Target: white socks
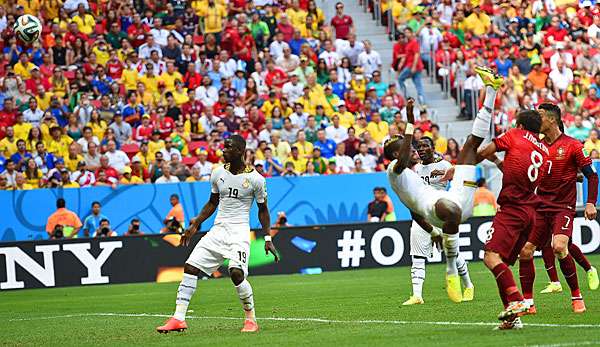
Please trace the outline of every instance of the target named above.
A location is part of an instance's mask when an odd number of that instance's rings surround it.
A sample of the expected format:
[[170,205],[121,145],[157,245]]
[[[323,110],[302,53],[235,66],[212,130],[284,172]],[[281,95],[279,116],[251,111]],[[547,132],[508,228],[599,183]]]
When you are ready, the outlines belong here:
[[197,281],[197,276],[185,273],[184,272],[183,278],[179,286],[177,293],[176,304],[176,308],[175,313],[173,317],[178,320],[183,321],[185,320],[186,314],[189,304],[190,300],[194,293],[196,289]]
[[492,113],[494,109],[494,105],[496,97],[496,91],[492,87],[486,86],[486,93],[484,101],[483,106],[478,112],[473,124],[472,134],[477,137],[481,138],[485,138],[490,132],[491,127]]
[[490,113],[493,111],[497,92],[496,90],[489,86],[487,86],[486,89],[486,93],[483,105]]
[[248,281],[245,278],[244,281],[235,287],[246,316],[246,319],[250,319],[254,320],[255,318],[254,304],[252,287]]
[[447,234],[443,234],[443,246],[446,257],[447,269],[447,275],[454,275],[458,274],[457,259],[459,252],[459,238],[458,234],[449,235]]
[[426,259],[421,257],[417,257],[413,256],[412,259],[411,275],[413,292],[413,296],[417,297],[422,298],[422,291],[426,273],[425,268]]
[[468,269],[467,263],[459,253],[457,257],[456,258],[456,262],[459,276],[461,277],[462,283],[465,288],[468,288],[473,287],[469,274]]

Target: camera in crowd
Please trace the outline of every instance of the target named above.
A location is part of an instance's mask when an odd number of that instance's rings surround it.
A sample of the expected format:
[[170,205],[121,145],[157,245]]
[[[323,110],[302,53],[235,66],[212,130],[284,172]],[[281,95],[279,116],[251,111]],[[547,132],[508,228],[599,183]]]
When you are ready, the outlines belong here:
[[171,233],[177,233],[182,234],[184,230],[181,224],[175,217],[172,217],[167,220],[166,225],[167,231]]
[[52,239],[60,239],[64,238],[63,226],[59,224],[56,224],[54,228],[52,234]]

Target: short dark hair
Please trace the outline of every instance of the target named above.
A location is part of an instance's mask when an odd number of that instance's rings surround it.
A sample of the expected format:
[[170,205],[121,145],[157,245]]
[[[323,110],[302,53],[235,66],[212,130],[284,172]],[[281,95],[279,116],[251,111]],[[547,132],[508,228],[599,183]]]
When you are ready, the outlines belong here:
[[433,140],[433,139],[428,136],[422,136],[420,139],[420,141],[426,140],[425,141],[429,142],[430,146],[433,148],[435,148],[435,144]]
[[56,207],[59,208],[65,208],[66,204],[66,203],[65,199],[61,198],[60,198],[56,200]]
[[486,179],[482,177],[483,178],[479,178],[476,182],[477,186],[479,187],[483,187],[486,183]]
[[179,198],[178,194],[172,194],[170,197],[171,199],[174,198],[178,200],[179,200]]
[[384,145],[384,156],[386,159],[391,160],[395,159],[393,154],[399,149],[403,142],[403,137],[401,136],[394,136],[386,141]]
[[246,141],[241,135],[235,134],[229,137],[229,138],[233,144],[233,145],[237,147],[242,151],[244,151],[246,147]]
[[434,124],[431,125],[431,129],[433,130],[434,128],[438,130],[440,130],[440,129],[439,125],[434,123]]
[[525,110],[520,112],[519,112],[516,118],[516,125],[522,125],[527,130],[535,133],[539,133],[541,126],[541,119],[540,115],[537,111],[533,110]]
[[101,206],[101,203],[99,201],[96,201],[92,202],[91,206],[94,207],[96,205]]
[[541,109],[546,111],[546,113],[550,115],[556,122],[558,124],[562,123],[561,118],[561,109],[557,105],[550,103],[541,103],[538,107],[538,109]]

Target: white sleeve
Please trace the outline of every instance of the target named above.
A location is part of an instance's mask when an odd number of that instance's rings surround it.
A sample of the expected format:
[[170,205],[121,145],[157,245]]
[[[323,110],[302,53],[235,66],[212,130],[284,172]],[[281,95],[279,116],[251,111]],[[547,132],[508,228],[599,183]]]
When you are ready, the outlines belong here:
[[214,170],[213,170],[210,176],[211,192],[211,193],[215,194],[219,193],[219,189],[217,183],[219,177],[218,177],[220,173],[220,169],[216,169]]
[[257,173],[256,174],[256,178],[254,181],[254,197],[257,203],[261,204],[266,202],[267,197],[267,190],[266,181],[264,177]]

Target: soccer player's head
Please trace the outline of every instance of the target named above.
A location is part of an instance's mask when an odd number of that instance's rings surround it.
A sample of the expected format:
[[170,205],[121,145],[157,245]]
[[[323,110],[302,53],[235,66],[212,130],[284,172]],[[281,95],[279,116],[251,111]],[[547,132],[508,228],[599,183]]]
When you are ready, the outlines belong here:
[[402,136],[398,135],[396,135],[387,140],[384,145],[384,154],[385,158],[391,161],[392,160],[398,159],[399,155],[399,151],[402,144],[404,140]]
[[538,106],[538,112],[540,113],[542,125],[541,126],[540,132],[544,133],[549,130],[555,127],[559,127],[559,130],[562,127],[561,131],[564,131],[564,126],[562,126],[561,109],[557,105],[549,103],[543,103]]
[[417,142],[417,150],[420,157],[424,164],[430,164],[433,160],[434,156],[434,152],[435,146],[433,141],[429,136],[424,136]]
[[525,110],[518,113],[516,119],[516,127],[522,129],[530,131],[534,133],[539,133],[542,121],[540,115],[537,111],[533,110]]
[[231,136],[225,140],[224,145],[223,155],[226,162],[231,162],[237,160],[242,160],[245,151],[246,145],[246,140],[241,136],[236,134]]

